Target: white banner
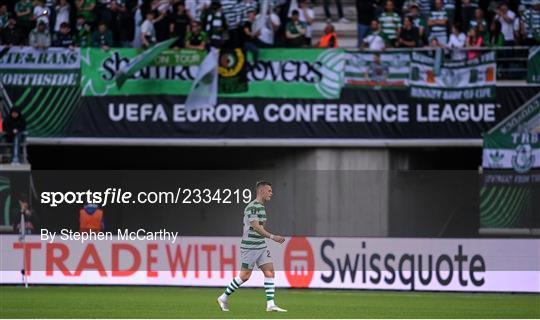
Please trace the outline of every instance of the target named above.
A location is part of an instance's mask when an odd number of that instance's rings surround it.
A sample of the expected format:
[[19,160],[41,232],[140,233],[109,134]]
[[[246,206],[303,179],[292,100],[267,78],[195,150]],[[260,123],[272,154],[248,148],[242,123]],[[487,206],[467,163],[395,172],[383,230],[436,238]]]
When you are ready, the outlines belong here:
[[410,56],[409,52],[401,52],[374,54],[375,53],[349,52],[345,55],[347,60],[345,67],[345,80],[348,85],[359,86],[406,86],[410,72]]
[[[540,239],[436,239],[384,238],[348,238],[292,237],[283,244],[269,243],[269,248],[276,270],[276,286],[283,287],[413,290],[526,292],[540,292]],[[47,239],[42,241],[39,236],[27,236],[24,250],[16,235],[2,235],[1,239],[1,261],[0,282],[6,284],[21,283],[21,272],[24,252],[26,252],[26,270],[30,284],[102,284],[196,286],[226,286],[237,273],[240,265],[239,237],[182,237],[174,242],[162,240],[118,240],[115,235],[110,239],[83,242],[75,240]],[[263,286],[262,272],[254,272],[254,276],[244,286]]]
[[213,108],[217,105],[218,87],[218,64],[219,56],[218,49],[212,47],[200,66],[195,79],[192,84],[191,89],[185,101],[185,109],[188,111]]
[[435,58],[418,52],[412,52],[411,57],[411,75],[408,81],[411,97],[420,98],[451,100],[468,100],[493,98],[495,94],[496,70],[495,52],[490,52],[479,54],[474,58],[462,61],[445,61],[441,64],[440,69]]
[[80,49],[54,48],[49,48],[45,50],[39,50],[32,47],[10,47],[0,46],[0,80],[5,86],[34,87],[38,86],[45,87],[55,87],[78,86],[80,78]]
[[30,46],[24,47],[20,46],[16,46],[9,48],[5,46],[0,46],[0,70],[13,69],[26,69],[28,70],[43,69],[53,70],[80,69],[80,49],[54,48],[49,48],[44,50],[36,49]]
[[530,145],[519,145],[514,149],[493,149],[483,148],[483,161],[482,166],[483,168],[498,169],[513,169],[518,172],[526,172],[533,168],[537,168],[540,167],[540,149],[537,149]]

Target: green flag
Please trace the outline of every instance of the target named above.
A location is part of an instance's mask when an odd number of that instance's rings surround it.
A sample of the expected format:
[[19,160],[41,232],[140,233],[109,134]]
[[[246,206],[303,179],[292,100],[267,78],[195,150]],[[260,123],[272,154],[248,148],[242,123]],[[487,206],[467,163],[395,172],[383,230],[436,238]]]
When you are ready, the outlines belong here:
[[219,53],[219,74],[218,91],[221,93],[238,93],[247,92],[248,90],[247,66],[246,55],[242,48],[222,48]]
[[527,83],[540,83],[540,46],[534,46],[529,48],[528,62],[527,67],[528,65]]
[[170,47],[177,39],[176,37],[159,43],[149,48],[143,52],[117,72],[115,76],[116,85],[120,88],[124,84],[126,80],[138,71],[150,64],[158,55]]

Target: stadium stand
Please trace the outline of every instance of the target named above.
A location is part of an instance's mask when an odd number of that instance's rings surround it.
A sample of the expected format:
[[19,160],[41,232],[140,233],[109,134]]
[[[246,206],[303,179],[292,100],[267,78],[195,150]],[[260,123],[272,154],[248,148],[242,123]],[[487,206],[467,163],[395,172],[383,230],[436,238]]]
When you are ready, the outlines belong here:
[[[97,46],[106,41],[117,47],[140,47],[146,43],[140,39],[144,32],[150,43],[164,40],[173,36],[179,36],[180,40],[175,46],[184,48],[187,35],[191,34],[192,22],[202,23],[203,42],[209,44],[212,37],[219,36],[226,40],[223,44],[236,44],[245,40],[243,36],[249,11],[260,11],[262,1],[248,0],[195,1],[163,0],[61,0],[53,1],[9,0],[0,5],[0,43],[7,45],[18,45],[32,43],[42,46]],[[322,37],[327,23],[332,23],[340,40],[340,48],[359,48],[371,20],[378,20],[387,39],[387,47],[399,46],[399,31],[405,16],[411,16],[415,28],[419,31],[420,39],[415,46],[427,46],[435,33],[445,45],[454,25],[458,26],[466,40],[464,46],[470,46],[472,28],[482,40],[482,45],[492,47],[520,45],[538,45],[540,36],[540,0],[510,1],[477,1],[473,0],[443,1],[391,1],[371,0],[361,1],[343,0],[336,8],[325,1],[324,5],[317,2],[273,0],[268,2],[272,19],[258,36],[259,40],[270,46],[282,47],[288,44],[284,41],[286,28],[294,9],[299,9],[300,21],[306,24],[305,46],[309,47]],[[110,32],[98,32],[98,25],[105,26]],[[37,28],[40,23],[48,25],[48,31]],[[153,12],[151,19],[145,24],[148,12]],[[218,21],[216,15],[224,18]]]

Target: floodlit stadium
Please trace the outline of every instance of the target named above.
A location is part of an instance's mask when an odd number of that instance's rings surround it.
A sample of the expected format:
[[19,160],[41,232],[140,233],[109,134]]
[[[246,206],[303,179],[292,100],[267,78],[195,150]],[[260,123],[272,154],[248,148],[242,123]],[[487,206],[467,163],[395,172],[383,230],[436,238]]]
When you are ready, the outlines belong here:
[[349,319],[353,318],[484,319],[540,319],[540,0],[82,0],[1,0],[0,5],[0,318],[215,319],[222,318]]

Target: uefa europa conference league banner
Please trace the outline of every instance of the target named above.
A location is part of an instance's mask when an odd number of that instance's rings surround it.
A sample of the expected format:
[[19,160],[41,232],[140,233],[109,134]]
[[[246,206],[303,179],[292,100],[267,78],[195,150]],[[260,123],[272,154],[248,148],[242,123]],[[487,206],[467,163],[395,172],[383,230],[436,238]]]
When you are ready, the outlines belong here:
[[537,91],[537,87],[494,87],[493,53],[487,53],[462,65],[440,63],[426,55],[397,52],[379,54],[350,52],[338,49],[261,49],[257,64],[249,62],[246,54],[238,50],[220,56],[219,66],[220,84],[238,84],[238,79],[247,79],[248,91],[232,90],[220,93],[217,108],[186,113],[183,104],[205,53],[197,50],[168,50],[148,66],[139,71],[120,88],[114,83],[115,72],[141,53],[136,49],[114,48],[108,51],[95,48],[37,50],[27,47],[0,47],[0,76],[12,101],[22,106],[30,135],[34,137],[74,137],[259,138],[350,138],[405,139],[409,138],[448,139],[476,139],[526,101]]
[[[532,292],[540,293],[540,240],[536,239],[429,239],[412,239],[291,237],[282,245],[271,242],[269,246],[276,271],[276,286],[281,287],[410,290]],[[122,237],[128,236],[132,239],[119,239],[114,235],[102,240],[88,241],[59,239],[62,235],[57,233],[55,240],[37,235],[28,237],[24,248],[15,235],[1,235],[2,267],[0,273],[0,283],[21,283],[20,269],[26,252],[26,268],[29,283],[52,284],[109,284],[189,286],[226,286],[237,273],[240,265],[239,237],[182,237],[174,242],[168,239],[156,240],[137,240],[137,230],[130,230],[131,234],[122,230]],[[253,277],[244,286],[263,286],[262,272],[255,272]],[[139,232],[141,238],[146,234]]]
[[316,99],[294,99],[258,98],[242,99],[226,97],[220,98],[216,107],[208,110],[186,112],[184,108],[185,96],[164,95],[89,97],[83,97],[78,114],[69,130],[71,136],[92,137],[151,137],[202,138],[206,137],[227,138],[352,138],[405,139],[409,138],[446,139],[463,139],[480,138],[481,134],[503,119],[537,92],[538,88],[532,87],[498,87],[496,100],[490,99],[465,102],[446,102],[442,100],[419,100],[411,99],[407,90],[394,89],[384,90],[372,90],[364,88],[343,88],[340,100]]

